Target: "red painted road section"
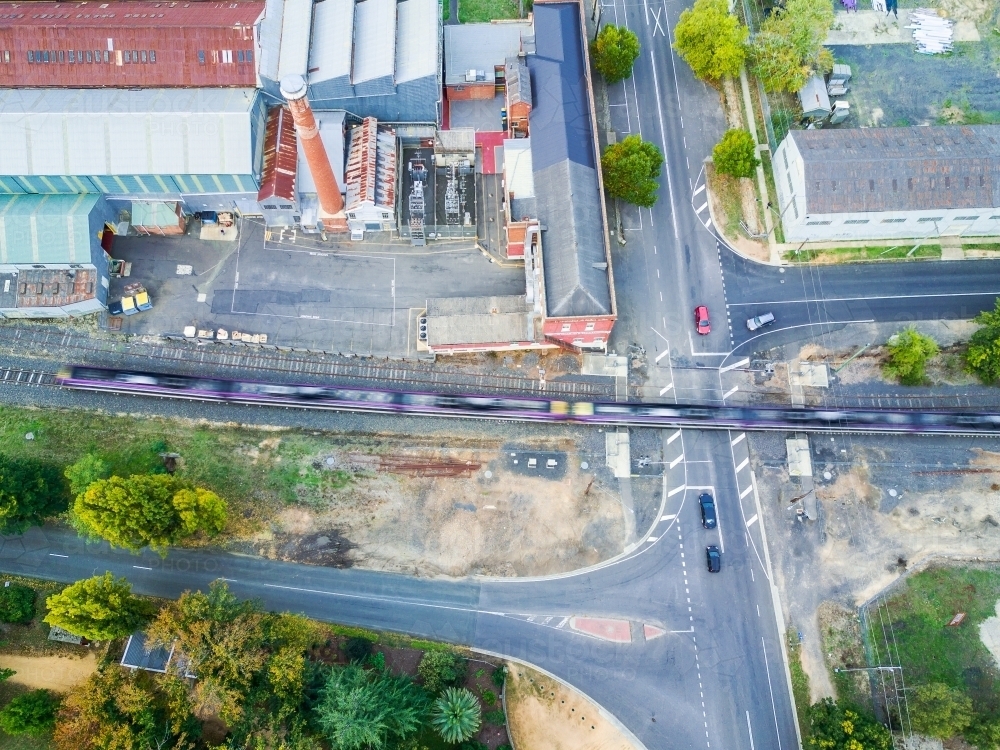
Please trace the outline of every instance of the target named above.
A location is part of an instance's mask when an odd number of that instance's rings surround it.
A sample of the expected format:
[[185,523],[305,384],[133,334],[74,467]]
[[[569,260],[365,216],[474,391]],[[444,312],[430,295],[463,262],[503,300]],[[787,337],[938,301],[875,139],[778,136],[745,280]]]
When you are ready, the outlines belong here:
[[482,158],[483,174],[498,174],[502,169],[502,165],[497,165],[495,150],[499,145],[501,147],[506,137],[506,132],[477,131],[475,135],[475,142],[477,146],[482,149]]
[[643,624],[643,632],[645,640],[649,641],[655,638],[665,635],[666,630],[649,624]]
[[618,643],[631,643],[630,621],[604,618],[572,617],[569,622],[570,627],[579,632],[605,640]]

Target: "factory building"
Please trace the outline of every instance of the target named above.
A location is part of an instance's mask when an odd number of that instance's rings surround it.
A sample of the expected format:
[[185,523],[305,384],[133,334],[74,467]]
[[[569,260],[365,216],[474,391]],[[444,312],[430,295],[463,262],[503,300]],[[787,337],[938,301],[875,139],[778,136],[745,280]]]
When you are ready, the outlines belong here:
[[263,13],[265,4],[259,0],[240,0],[225,3],[179,2],[152,3],[123,0],[109,3],[79,2],[65,3],[41,2],[0,4],[0,87],[47,87],[70,88],[101,87],[133,88],[256,86],[257,47],[254,30]]
[[258,215],[257,196],[262,165],[265,118],[264,102],[255,88],[139,89],[62,89],[0,89],[0,194],[104,194],[111,200],[180,200],[189,211],[232,209]]
[[48,318],[82,314],[102,309],[106,303],[109,285],[108,258],[102,246],[102,238],[111,237],[117,212],[99,195],[0,195],[0,317],[17,318]]

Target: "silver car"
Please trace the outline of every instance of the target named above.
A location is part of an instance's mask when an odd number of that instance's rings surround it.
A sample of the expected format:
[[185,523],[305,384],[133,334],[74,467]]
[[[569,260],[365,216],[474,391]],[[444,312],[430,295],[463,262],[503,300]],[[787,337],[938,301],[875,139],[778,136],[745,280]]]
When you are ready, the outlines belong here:
[[747,328],[751,331],[755,331],[771,324],[775,321],[775,317],[773,313],[768,312],[758,316],[753,317],[747,320]]

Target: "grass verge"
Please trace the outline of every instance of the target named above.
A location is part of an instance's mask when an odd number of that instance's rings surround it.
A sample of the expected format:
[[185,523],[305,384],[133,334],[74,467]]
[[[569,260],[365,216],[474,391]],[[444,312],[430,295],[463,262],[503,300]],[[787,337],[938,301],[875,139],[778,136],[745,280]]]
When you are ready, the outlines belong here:
[[784,259],[792,263],[811,263],[830,264],[860,261],[903,260],[918,258],[941,258],[941,246],[936,244],[921,244],[911,255],[912,243],[895,246],[874,246],[816,249],[803,249],[799,251],[792,250],[785,253]]
[[[886,663],[887,640],[891,646],[893,656],[903,668],[908,687],[942,682],[971,696],[976,714],[995,715],[1000,712],[1000,671],[995,660],[980,639],[980,624],[996,615],[996,608],[1000,595],[1000,570],[984,568],[934,567],[909,577],[904,586],[888,598],[869,608],[870,638],[877,658]],[[965,618],[960,625],[949,628],[948,624],[957,613],[965,613]]]
[[793,694],[797,716],[803,741],[807,741],[809,728],[808,715],[808,709],[810,705],[810,690],[809,679],[801,663],[801,646],[795,628],[788,628],[786,635],[786,639]]
[[867,671],[851,671],[867,666],[860,624],[856,612],[831,602],[823,602],[817,612],[822,642],[823,652],[826,656],[826,667],[832,681],[838,702],[853,707],[869,716],[873,715]]
[[459,23],[484,23],[492,20],[509,19],[515,19],[519,17],[519,8],[516,0],[459,0]]
[[740,222],[742,217],[742,204],[738,180],[730,176],[716,172],[710,165],[706,171],[706,178],[709,189],[717,199],[716,208],[723,215],[715,217],[725,229],[725,235],[729,237],[741,236]]

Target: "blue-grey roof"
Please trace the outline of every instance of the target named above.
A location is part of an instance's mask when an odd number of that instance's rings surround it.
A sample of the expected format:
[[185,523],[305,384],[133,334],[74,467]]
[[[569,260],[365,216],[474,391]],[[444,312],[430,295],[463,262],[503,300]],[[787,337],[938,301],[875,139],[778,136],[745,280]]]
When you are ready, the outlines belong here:
[[596,164],[595,136],[592,126],[590,94],[585,70],[584,41],[579,6],[576,2],[546,3],[534,6],[535,54],[527,56],[534,102],[530,117],[530,132],[535,189],[539,206],[539,218],[545,229],[542,233],[542,241],[547,313],[551,317],[613,314],[613,308],[608,269],[598,267],[607,263],[601,193]]
[[145,633],[136,630],[129,638],[120,665],[130,668],[162,673],[166,672],[173,653],[173,648],[167,649],[163,645],[152,649],[147,646]]

